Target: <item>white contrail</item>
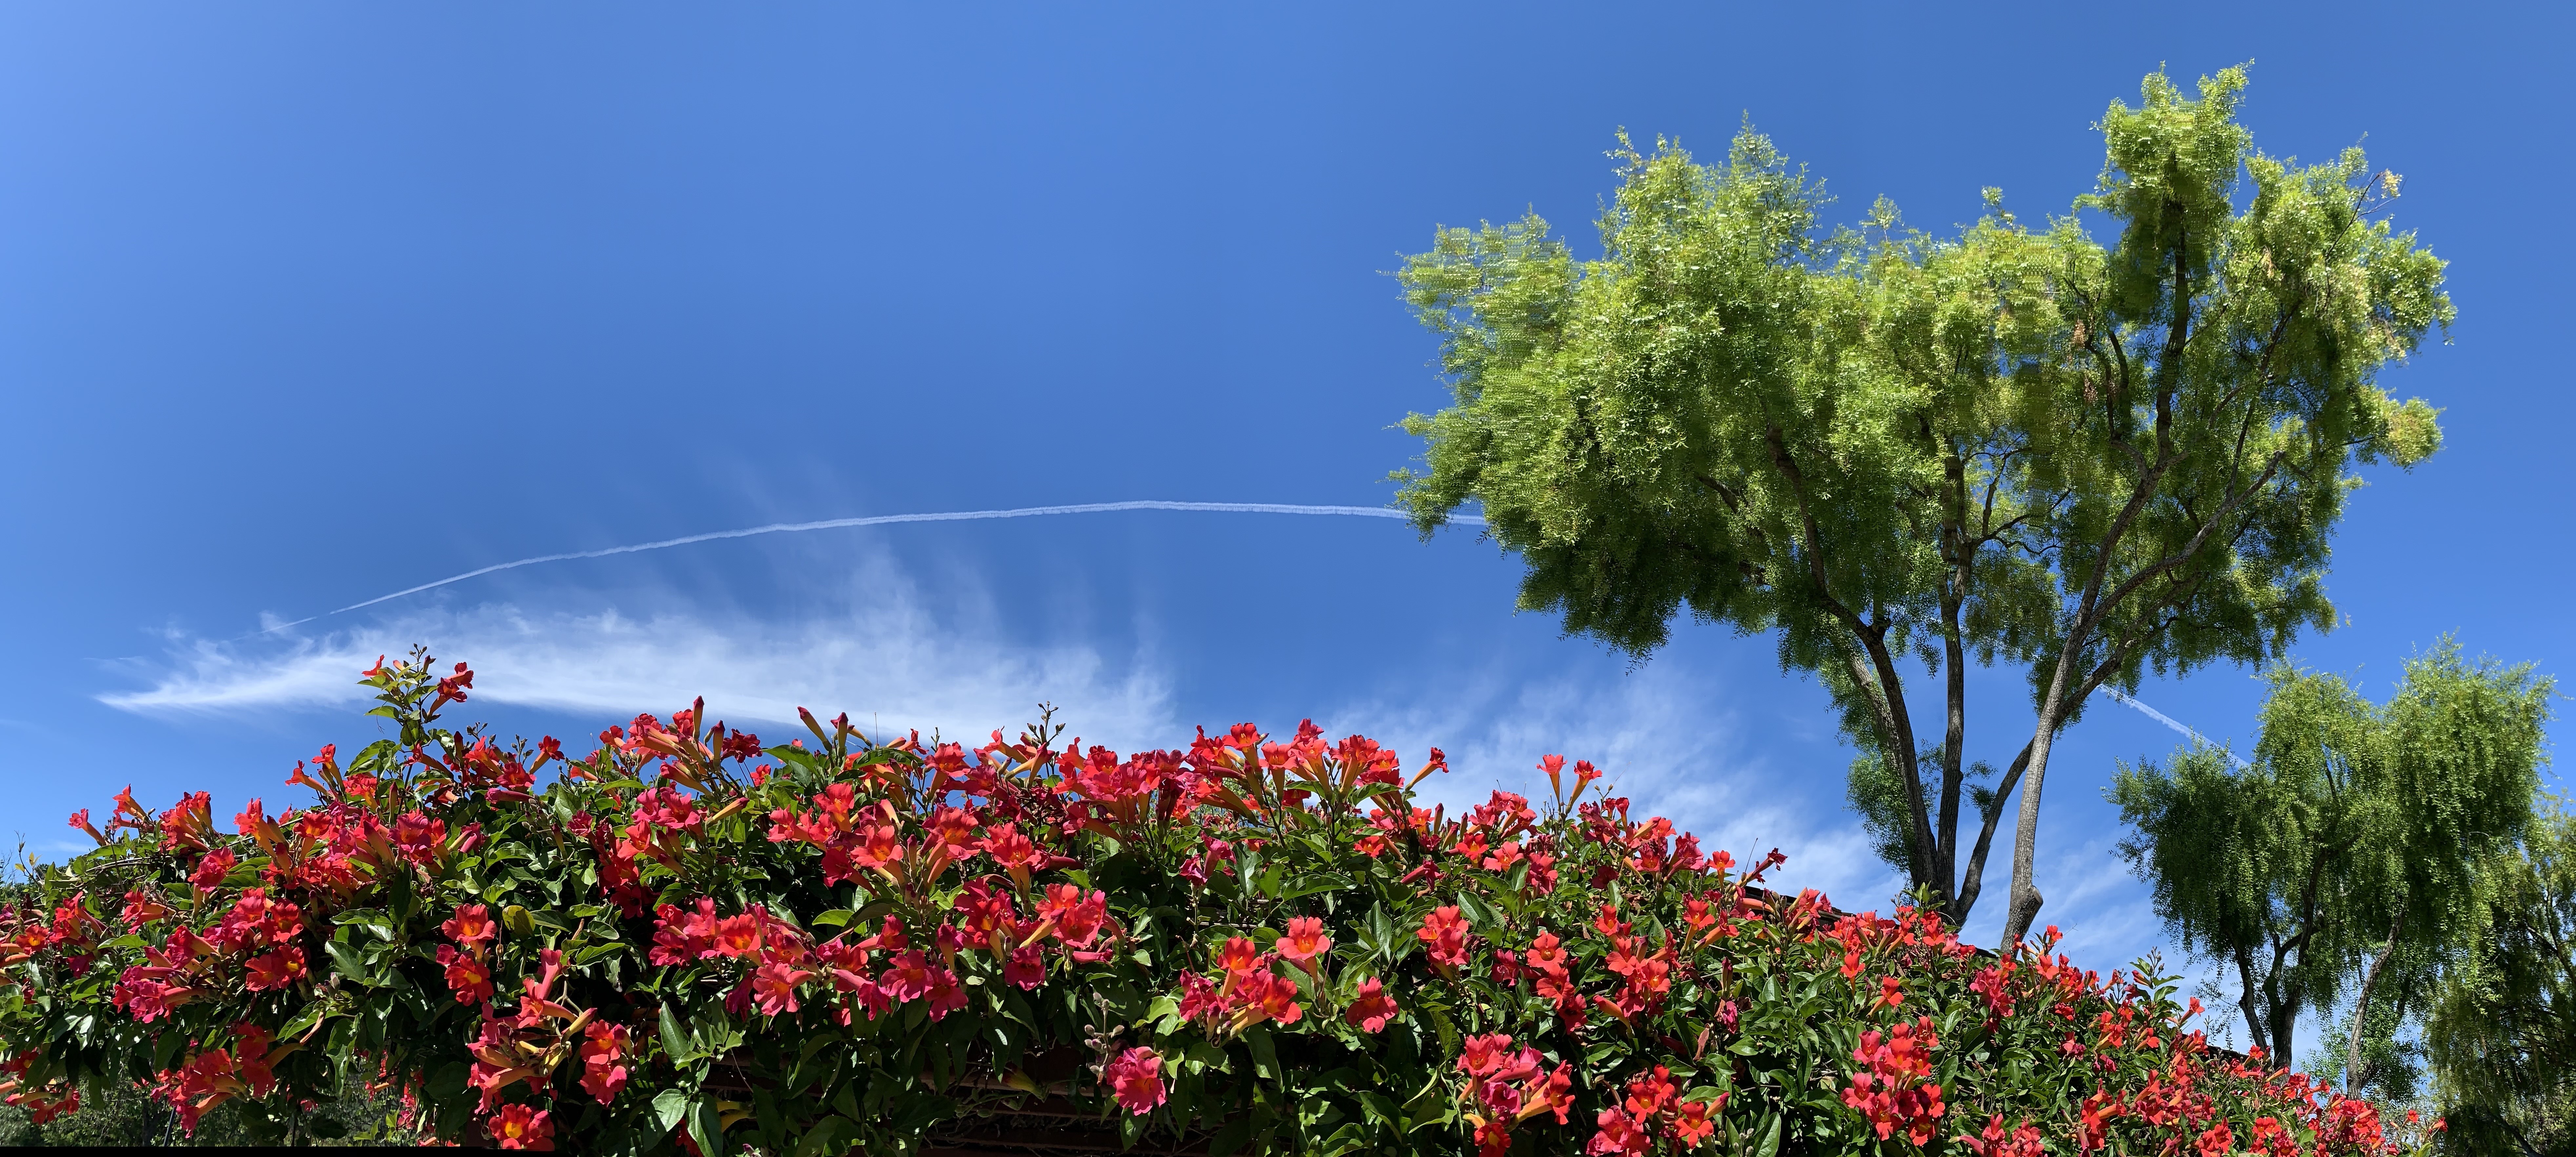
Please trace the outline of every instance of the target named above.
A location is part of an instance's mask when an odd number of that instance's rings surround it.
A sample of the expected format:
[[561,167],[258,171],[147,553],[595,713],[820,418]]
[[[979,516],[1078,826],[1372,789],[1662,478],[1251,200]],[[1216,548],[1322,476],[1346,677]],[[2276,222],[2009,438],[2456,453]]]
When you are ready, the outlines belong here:
[[[538,564],[656,550],[709,541],[773,534],[908,523],[978,520],[1145,510],[1363,517],[1409,519],[1408,513],[1387,508],[1332,505],[1137,500],[988,510],[866,516],[795,523],[778,523],[591,550],[544,555],[495,564],[372,598],[318,615],[270,626],[254,634],[263,634],[493,573]],[[2103,688],[2113,700],[2133,708],[2201,744],[2216,746],[2195,730],[2114,688]],[[1479,515],[1451,515],[1448,523],[1482,527],[1487,521]],[[2251,764],[2229,752],[2229,757],[2242,769]]]
[[[772,534],[907,523],[995,519],[1144,510],[1342,516],[1409,519],[1408,513],[1387,508],[1354,506],[1141,500],[989,510],[883,515],[764,525],[585,551],[550,554],[491,565],[359,602],[318,615],[270,626],[257,633],[262,634],[500,571],[544,563],[655,550],[709,541]],[[1481,527],[1486,521],[1478,515],[1451,515],[1447,522]]]
[[[2104,691],[2113,700],[2133,708],[2168,727],[2187,736],[2196,743],[2212,747],[2218,746],[2192,728],[2170,717],[2115,688],[2105,687]],[[2252,765],[2246,760],[2235,755],[2232,751],[2221,748],[2223,752],[2232,760],[2239,769],[2250,769]]]

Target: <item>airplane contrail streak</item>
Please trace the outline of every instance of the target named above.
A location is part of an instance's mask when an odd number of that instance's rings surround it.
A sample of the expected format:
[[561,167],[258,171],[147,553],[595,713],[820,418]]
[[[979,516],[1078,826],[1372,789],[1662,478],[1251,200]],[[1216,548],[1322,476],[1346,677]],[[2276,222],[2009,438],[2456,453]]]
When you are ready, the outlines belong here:
[[[1003,509],[866,516],[795,523],[778,523],[591,550],[543,555],[490,565],[352,604],[325,613],[271,626],[255,633],[263,634],[497,572],[538,564],[656,550],[710,541],[774,534],[909,523],[978,520],[1145,510],[1362,517],[1407,519],[1407,513],[1386,508],[1326,505],[1139,500]],[[1482,516],[1454,515],[1448,521],[1458,525],[1485,526]]]
[[[2138,710],[2167,727],[2187,736],[2196,743],[2213,747],[2217,746],[2194,729],[2127,695],[2114,688],[2104,687],[2105,693],[2115,701]],[[2252,765],[2229,750],[2221,749],[2240,769],[2250,769]]]
[[[264,634],[489,574],[544,563],[602,557],[662,549],[703,542],[775,534],[910,523],[982,520],[1128,511],[1169,511],[1365,517],[1407,519],[1407,513],[1386,508],[1332,505],[1137,500],[988,510],[879,515],[792,523],[778,523],[591,550],[543,555],[490,565],[337,608],[329,612],[268,627],[254,634]],[[2210,742],[2196,730],[2113,688],[2104,688],[2111,698],[2204,745]],[[1487,520],[1477,515],[1454,515],[1448,521],[1457,525],[1484,526]],[[2251,765],[2229,753],[2239,768]]]

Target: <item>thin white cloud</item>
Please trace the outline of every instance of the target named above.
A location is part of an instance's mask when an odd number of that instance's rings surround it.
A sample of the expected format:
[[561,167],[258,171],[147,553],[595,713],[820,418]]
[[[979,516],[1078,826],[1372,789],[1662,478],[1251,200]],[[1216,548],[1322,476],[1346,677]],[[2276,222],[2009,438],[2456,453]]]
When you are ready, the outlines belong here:
[[467,660],[476,668],[475,700],[611,720],[642,710],[668,711],[702,695],[718,719],[792,724],[801,705],[827,716],[845,709],[862,727],[934,729],[975,737],[1028,720],[1042,700],[1105,741],[1162,742],[1176,732],[1169,687],[1145,661],[1115,662],[1092,645],[1032,645],[1004,640],[999,632],[937,621],[910,582],[882,564],[864,568],[856,592],[840,606],[801,618],[766,620],[692,612],[535,612],[505,604],[415,613],[324,636],[261,639],[248,644],[177,638],[165,662],[145,669],[146,688],[99,695],[110,706],[144,715],[193,714],[251,709],[349,707],[369,697],[355,678],[381,654],[403,655],[414,643],[427,644],[442,661]]

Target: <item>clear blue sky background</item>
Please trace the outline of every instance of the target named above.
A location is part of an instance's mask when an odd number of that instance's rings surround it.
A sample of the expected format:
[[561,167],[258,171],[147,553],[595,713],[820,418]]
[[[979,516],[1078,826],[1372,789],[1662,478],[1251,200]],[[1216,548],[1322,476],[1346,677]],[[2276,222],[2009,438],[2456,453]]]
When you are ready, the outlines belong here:
[[[1318,722],[1453,752],[1452,796],[1515,784],[1551,750],[1601,761],[1633,796],[1732,848],[1787,848],[1790,878],[1864,907],[1893,891],[1840,802],[1844,764],[1820,690],[1777,669],[1770,642],[1695,626],[1641,670],[1510,605],[1518,564],[1465,531],[1422,543],[1393,521],[1142,513],[820,532],[528,568],[247,639],[244,633],[492,562],[781,520],[1146,498],[1382,505],[1414,446],[1389,424],[1444,401],[1431,346],[1384,275],[1435,226],[1539,211],[1588,246],[1617,127],[1714,152],[1747,114],[1836,191],[1844,219],[1884,192],[1925,227],[1969,219],[1992,184],[2026,217],[2065,207],[2100,168],[2095,118],[2161,63],[2183,78],[2255,60],[2247,116],[2265,150],[2321,158],[2357,140],[2408,178],[2396,218],[2449,260],[2461,325],[2388,384],[2446,408],[2447,448],[2413,474],[2372,473],[2338,542],[2330,588],[2349,624],[2299,651],[2384,693],[2403,656],[2451,631],[2470,649],[2566,671],[2565,389],[2569,37],[2562,11],[2227,4],[2132,9],[2056,4],[1939,14],[1930,6],[1365,6],[1074,8],[16,4],[0,10],[0,378],[11,442],[0,462],[0,648],[0,825],[48,856],[69,848],[61,816],[128,783],[157,803],[188,787],[285,801],[284,771],[321,742],[371,738],[347,685],[367,659],[417,640],[480,668],[477,702],[507,729],[574,736],[705,693],[713,713],[771,731],[792,703],[976,735],[1052,699],[1087,737],[1175,745],[1193,724]],[[2101,702],[2060,746],[2043,834],[2042,883],[2079,956],[2107,968],[2164,942],[2098,794],[2116,759],[2165,754],[2178,736]],[[2242,745],[2259,695],[2247,671],[2219,668],[2145,689],[2146,702]],[[1982,679],[1970,742],[2001,763],[2028,732],[2015,677]]]

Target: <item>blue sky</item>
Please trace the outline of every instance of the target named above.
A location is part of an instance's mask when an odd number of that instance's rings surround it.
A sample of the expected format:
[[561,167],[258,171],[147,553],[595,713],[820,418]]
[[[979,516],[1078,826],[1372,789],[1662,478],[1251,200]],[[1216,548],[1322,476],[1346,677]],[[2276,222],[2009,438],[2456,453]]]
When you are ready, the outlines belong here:
[[[226,806],[265,795],[318,743],[372,738],[346,683],[368,659],[418,640],[480,669],[476,702],[507,730],[575,736],[704,693],[714,714],[769,731],[792,704],[977,735],[1052,700],[1081,734],[1121,745],[1175,745],[1193,724],[1318,722],[1454,754],[1453,796],[1525,783],[1543,753],[1594,758],[1633,796],[1729,848],[1788,850],[1788,877],[1865,907],[1893,890],[1840,803],[1844,764],[1820,690],[1778,671],[1771,642],[1694,625],[1642,669],[1510,606],[1518,564],[1464,530],[1423,543],[1389,520],[1150,512],[782,534],[518,569],[262,635],[250,632],[489,563],[778,521],[1135,499],[1382,505],[1414,445],[1390,424],[1443,402],[1432,349],[1384,274],[1439,225],[1541,213],[1586,245],[1618,127],[1714,152],[1747,114],[1858,214],[1881,192],[1926,227],[1972,218],[1987,184],[2025,214],[2061,209],[2100,168],[2094,118],[2160,63],[2182,77],[2254,60],[2247,117],[2264,149],[2320,158],[2357,140],[2408,178],[2396,218],[2449,261],[2460,326],[2387,384],[2446,408],[2447,448],[2414,473],[2372,472],[2337,543],[2331,591],[2348,622],[2299,654],[2384,689],[2404,656],[2438,637],[2563,673],[2571,640],[2562,498],[2566,241],[2568,30],[2561,11],[2347,5],[1929,10],[1929,6],[1124,8],[771,6],[11,5],[0,16],[0,373],[14,437],[0,462],[1,594],[16,611],[0,625],[0,825],[46,855],[69,849],[61,816],[131,782],[148,801],[205,786]],[[2104,702],[2061,740],[2043,830],[2041,884],[2079,956],[2106,968],[2163,942],[2098,794],[2116,759],[2170,752],[2175,734]],[[2248,671],[2219,668],[2144,689],[2147,703],[2241,745],[2259,695]],[[1971,747],[2001,763],[2028,733],[2015,675],[1979,680]]]

